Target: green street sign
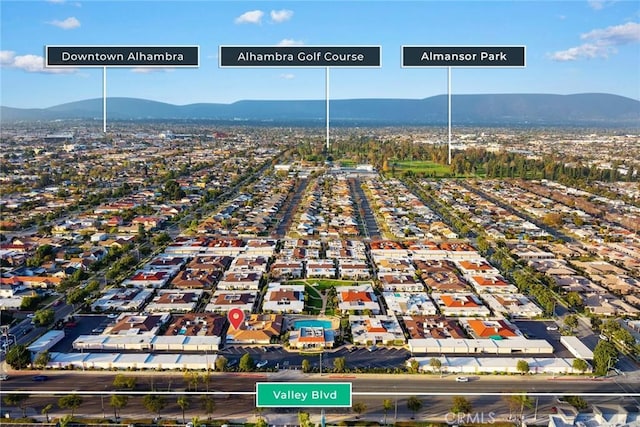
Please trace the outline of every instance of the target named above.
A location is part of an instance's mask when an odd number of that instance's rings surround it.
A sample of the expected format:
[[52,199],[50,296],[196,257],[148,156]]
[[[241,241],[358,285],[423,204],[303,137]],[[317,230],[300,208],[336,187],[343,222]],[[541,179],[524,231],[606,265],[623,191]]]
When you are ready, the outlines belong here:
[[352,407],[352,384],[340,382],[326,383],[313,383],[307,382],[285,383],[256,383],[256,407]]

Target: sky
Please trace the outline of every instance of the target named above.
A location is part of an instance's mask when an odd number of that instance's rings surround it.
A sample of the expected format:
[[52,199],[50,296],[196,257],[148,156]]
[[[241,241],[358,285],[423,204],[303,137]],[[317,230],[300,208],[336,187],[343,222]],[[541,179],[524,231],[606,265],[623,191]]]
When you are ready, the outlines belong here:
[[220,68],[218,62],[219,45],[374,45],[382,48],[382,66],[378,68],[331,68],[329,74],[329,99],[382,98],[419,99],[447,93],[447,70],[443,68],[401,68],[401,45],[526,45],[526,68],[452,68],[451,73],[451,94],[507,93],[540,93],[567,94],[600,92],[640,99],[640,2],[634,0],[462,1],[454,0],[426,1],[241,1],[185,1],[1,0],[0,7],[0,105],[22,108],[44,108],[73,101],[103,97],[103,70],[99,68],[44,69],[44,45],[200,45],[200,64],[198,68],[160,69],[110,68],[106,69],[106,92],[108,97],[135,97],[181,105],[204,102],[231,103],[242,100],[277,100],[325,99],[326,70],[321,68]]

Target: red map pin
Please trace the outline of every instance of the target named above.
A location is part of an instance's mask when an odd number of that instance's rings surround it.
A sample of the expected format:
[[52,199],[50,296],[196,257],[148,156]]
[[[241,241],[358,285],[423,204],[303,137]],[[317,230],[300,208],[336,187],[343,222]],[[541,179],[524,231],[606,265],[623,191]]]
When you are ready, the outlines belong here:
[[243,311],[239,308],[234,308],[228,311],[228,319],[231,325],[236,329],[241,325],[244,320],[245,315]]

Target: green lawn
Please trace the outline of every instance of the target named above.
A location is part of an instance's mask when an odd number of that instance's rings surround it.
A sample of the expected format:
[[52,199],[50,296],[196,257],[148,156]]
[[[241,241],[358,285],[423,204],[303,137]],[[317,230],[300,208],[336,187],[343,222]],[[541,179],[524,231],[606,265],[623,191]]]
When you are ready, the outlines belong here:
[[451,173],[451,170],[449,166],[440,164],[430,161],[417,160],[413,161],[407,160],[393,160],[389,162],[389,167],[395,167],[396,172],[411,171],[415,173],[423,173],[427,175],[431,174],[435,174],[435,176],[444,176]]
[[340,280],[318,279],[307,279],[308,284],[316,284],[318,285],[313,287],[321,291],[329,288],[332,286],[338,287],[343,286],[350,286],[354,285],[355,281],[349,280]]
[[305,308],[310,314],[319,315],[322,309],[322,298],[314,288],[309,285],[305,285],[305,290],[308,296],[307,301]]

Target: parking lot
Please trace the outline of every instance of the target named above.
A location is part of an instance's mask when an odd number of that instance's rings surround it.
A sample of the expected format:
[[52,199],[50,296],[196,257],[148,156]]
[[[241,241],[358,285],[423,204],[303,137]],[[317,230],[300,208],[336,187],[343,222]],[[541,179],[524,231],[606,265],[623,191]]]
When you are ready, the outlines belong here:
[[87,335],[96,334],[98,330],[102,329],[101,333],[113,320],[106,315],[76,315],[73,322],[67,323],[69,325],[74,325],[71,327],[64,327],[65,337],[53,347],[50,351],[55,352],[69,353],[74,351],[72,345],[73,341],[81,335]]
[[532,339],[543,339],[553,346],[555,357],[566,358],[574,357],[560,342],[561,335],[559,330],[547,330],[548,327],[552,329],[558,326],[554,321],[515,321],[514,323],[527,338]]

